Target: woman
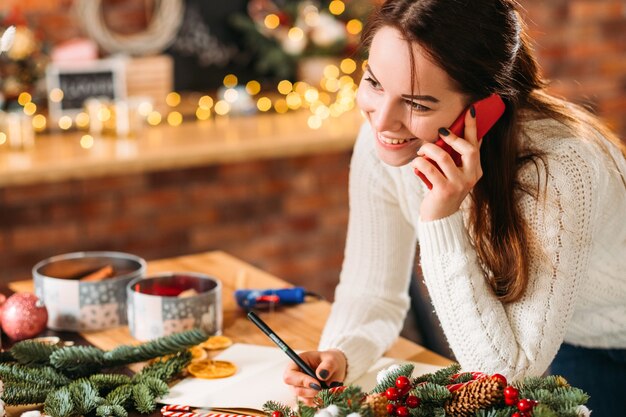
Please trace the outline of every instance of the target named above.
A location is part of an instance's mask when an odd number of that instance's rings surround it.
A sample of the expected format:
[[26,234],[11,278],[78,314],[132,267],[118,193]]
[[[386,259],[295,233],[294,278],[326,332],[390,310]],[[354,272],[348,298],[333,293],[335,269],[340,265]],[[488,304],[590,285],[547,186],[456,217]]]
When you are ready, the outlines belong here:
[[[626,367],[626,159],[626,147],[590,114],[547,93],[513,0],[389,0],[373,14],[364,33],[364,46],[369,49],[368,64],[359,88],[358,103],[367,119],[355,146],[350,172],[350,216],[344,263],[332,311],[317,351],[301,354],[318,374],[318,381],[300,372],[294,364],[285,371],[284,379],[302,399],[310,401],[319,388],[319,381],[339,383],[356,378],[393,343],[400,331],[409,303],[407,292],[411,267],[419,242],[422,271],[435,310],[453,352],[464,369],[503,374],[511,380],[544,373],[552,363],[554,370],[591,394],[590,408],[600,417],[618,391],[622,393]],[[494,93],[500,95],[506,106],[505,113],[482,139],[476,135],[477,119],[485,118],[471,104]],[[433,143],[440,138],[461,155],[462,165],[457,167],[448,153]],[[466,127],[459,137],[445,128],[463,113]],[[413,171],[417,170],[433,185],[431,190]]]

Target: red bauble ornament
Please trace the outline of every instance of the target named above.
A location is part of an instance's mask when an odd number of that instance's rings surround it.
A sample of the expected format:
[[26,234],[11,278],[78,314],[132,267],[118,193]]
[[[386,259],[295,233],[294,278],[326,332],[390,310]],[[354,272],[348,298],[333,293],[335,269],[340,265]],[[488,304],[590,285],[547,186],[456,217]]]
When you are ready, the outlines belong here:
[[503,392],[505,404],[509,406],[516,406],[518,401],[519,391],[515,387],[511,386],[506,386]]
[[386,407],[387,413],[387,414],[391,416],[395,414],[395,410],[396,408],[394,404],[388,403]]
[[282,412],[276,410],[271,413],[271,417],[283,417],[283,416]]
[[532,410],[532,409],[535,405],[535,401],[528,399],[522,399],[518,401],[517,406],[518,410],[522,412],[522,413],[526,413]]
[[407,417],[411,414],[410,413],[407,407],[403,406],[398,406],[395,411],[395,415],[398,417]]
[[420,405],[421,401],[417,396],[413,395],[409,395],[406,400],[406,405],[410,408],[416,408]]
[[508,383],[506,377],[500,374],[498,374],[496,373],[491,376],[492,379],[499,380],[503,386],[507,386]]
[[2,329],[10,338],[16,341],[27,339],[36,336],[46,328],[48,317],[47,309],[39,301],[38,297],[30,293],[17,293],[10,296],[2,306]]
[[390,401],[397,401],[400,396],[399,392],[398,391],[395,387],[391,387],[387,389],[385,393],[385,397]]
[[395,385],[398,390],[402,391],[406,390],[407,387],[410,387],[411,383],[408,377],[404,376],[400,376],[395,380]]
[[519,412],[515,412],[509,417],[522,417],[523,412],[521,415]]

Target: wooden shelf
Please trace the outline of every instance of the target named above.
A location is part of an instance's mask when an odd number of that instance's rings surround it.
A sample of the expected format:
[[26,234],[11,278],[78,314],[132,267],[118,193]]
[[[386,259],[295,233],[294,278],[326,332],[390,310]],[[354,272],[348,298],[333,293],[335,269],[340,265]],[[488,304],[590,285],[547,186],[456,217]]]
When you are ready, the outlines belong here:
[[222,117],[206,121],[187,122],[177,127],[163,125],[156,127],[146,127],[137,138],[123,139],[108,137],[95,138],[94,146],[86,150],[79,145],[82,133],[77,132],[37,135],[33,149],[22,151],[13,151],[0,147],[0,186],[20,185],[132,173],[252,160],[304,155],[350,149],[353,145],[363,120],[358,111],[354,110],[337,118],[325,120],[321,128],[314,130],[308,127],[307,122],[310,112],[300,111],[283,114],[262,114],[250,116]]

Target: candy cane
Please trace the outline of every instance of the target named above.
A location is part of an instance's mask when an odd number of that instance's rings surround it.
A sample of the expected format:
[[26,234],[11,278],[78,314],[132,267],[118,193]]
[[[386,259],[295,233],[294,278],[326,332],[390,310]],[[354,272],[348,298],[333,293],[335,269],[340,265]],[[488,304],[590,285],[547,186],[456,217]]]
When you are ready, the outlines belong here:
[[218,413],[198,413],[191,411],[191,406],[179,405],[166,405],[161,408],[161,413],[163,417],[247,417],[247,416],[238,414]]

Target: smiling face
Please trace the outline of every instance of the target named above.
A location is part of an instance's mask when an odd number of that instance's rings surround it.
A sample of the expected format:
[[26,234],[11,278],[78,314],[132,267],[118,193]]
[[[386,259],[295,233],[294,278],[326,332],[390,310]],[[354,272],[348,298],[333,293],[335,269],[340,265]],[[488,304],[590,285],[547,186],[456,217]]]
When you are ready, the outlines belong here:
[[413,74],[414,84],[411,79],[411,57],[407,42],[398,30],[390,27],[383,27],[374,34],[370,48],[367,68],[360,83],[357,98],[357,102],[375,132],[376,145],[379,157],[384,162],[393,166],[405,165],[415,158],[417,150],[426,142],[435,142],[438,138],[438,128],[449,127],[469,103],[467,97],[455,89],[455,84],[445,71],[435,64],[420,45],[416,43],[411,44],[414,60]]

